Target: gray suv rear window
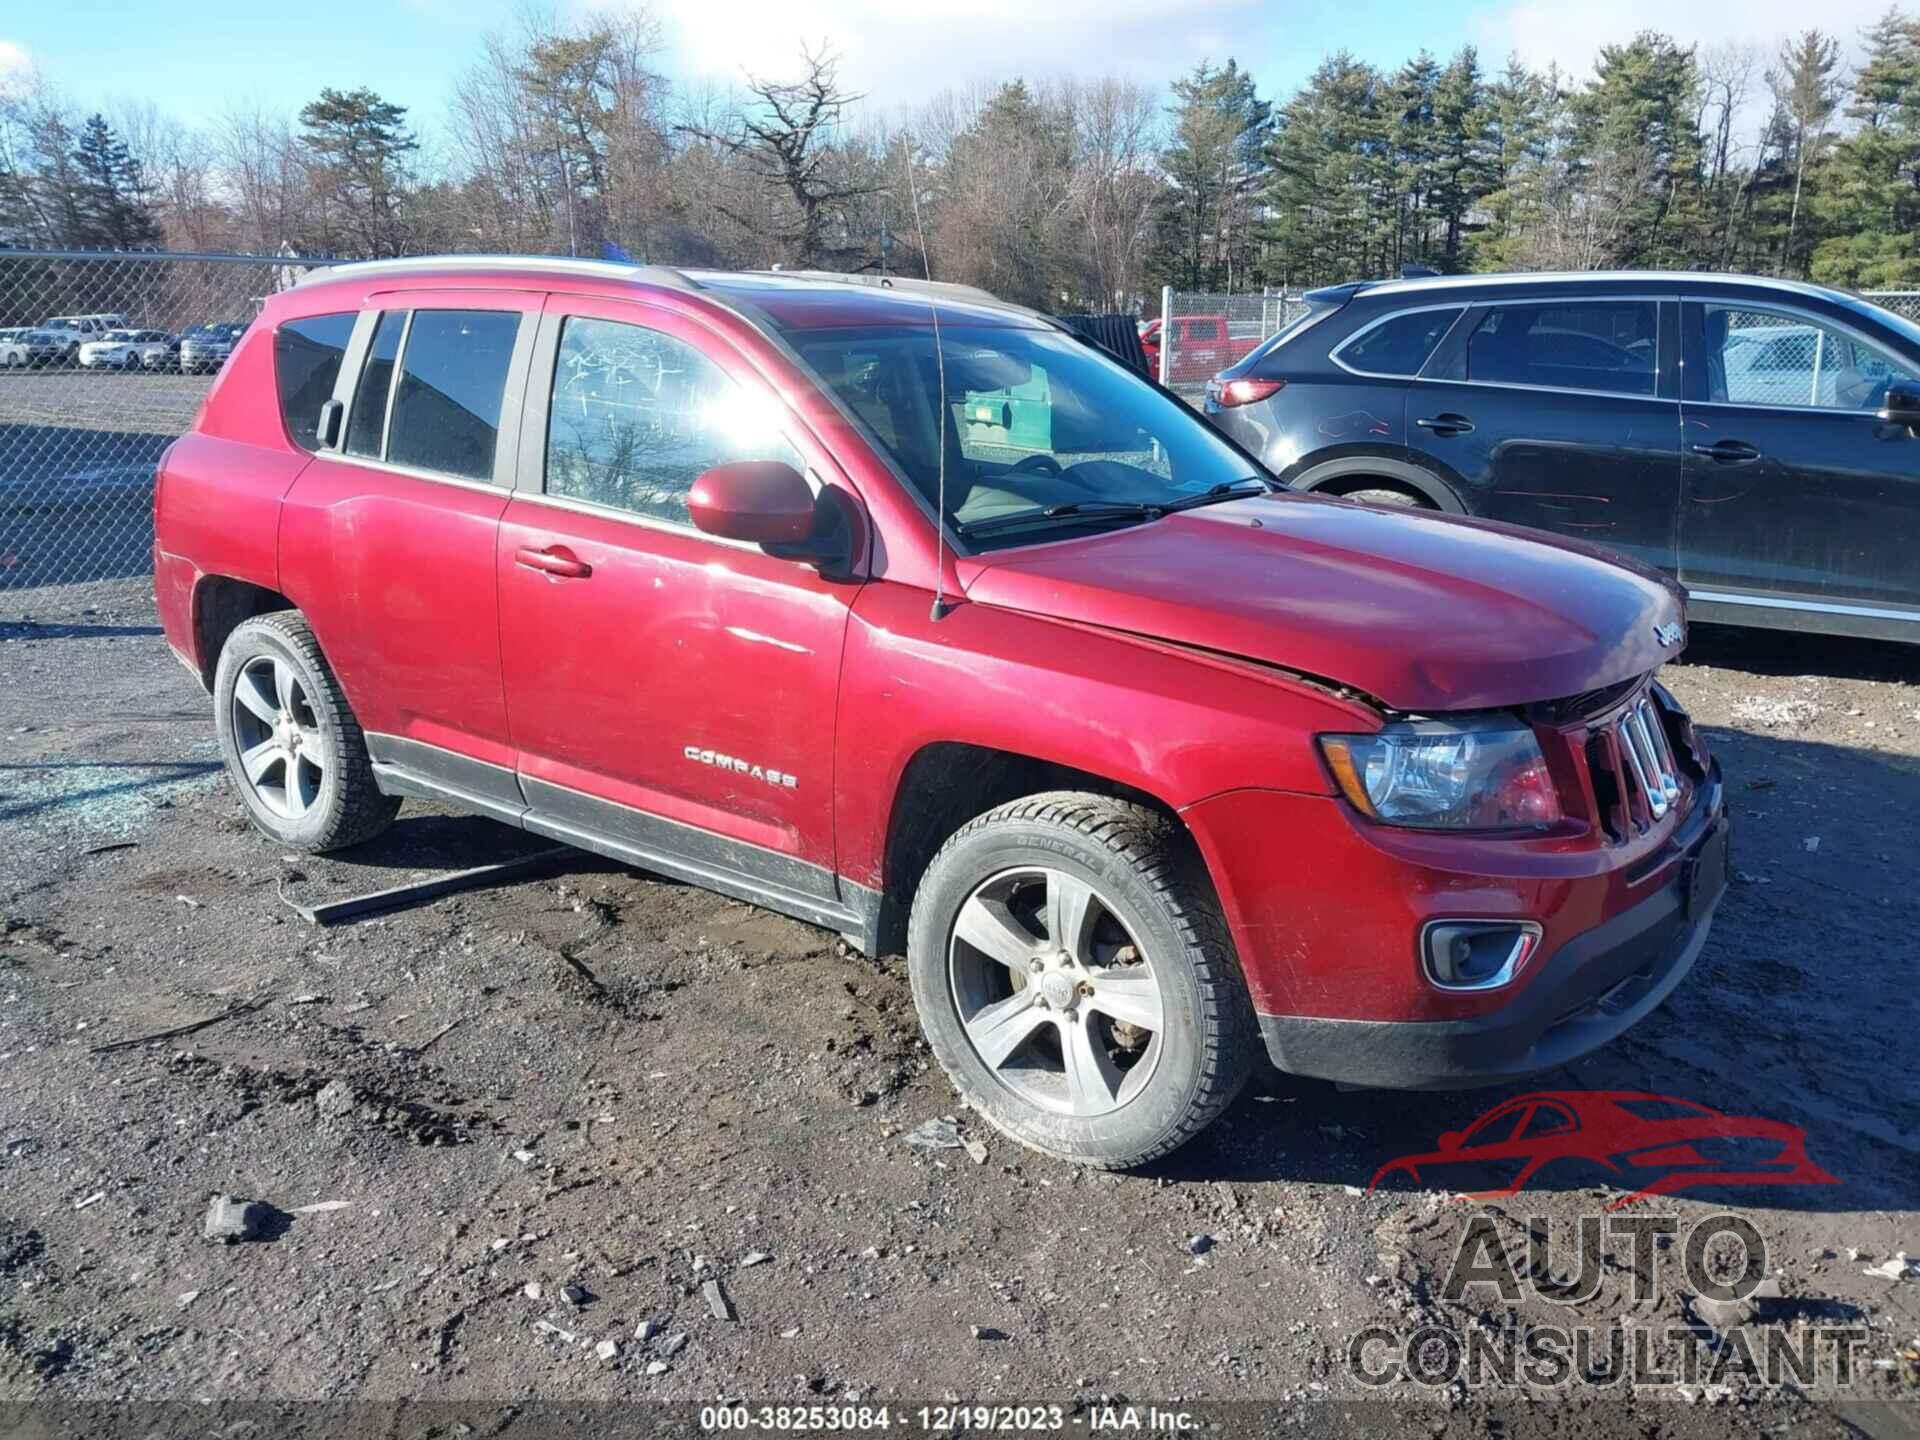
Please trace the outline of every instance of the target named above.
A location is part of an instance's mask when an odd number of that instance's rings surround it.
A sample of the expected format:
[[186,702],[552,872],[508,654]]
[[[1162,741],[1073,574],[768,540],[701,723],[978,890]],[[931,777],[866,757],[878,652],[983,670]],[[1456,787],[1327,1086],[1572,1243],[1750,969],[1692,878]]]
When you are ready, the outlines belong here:
[[1351,370],[1373,375],[1410,377],[1418,373],[1465,307],[1410,311],[1390,317],[1361,332],[1335,352],[1338,360]]

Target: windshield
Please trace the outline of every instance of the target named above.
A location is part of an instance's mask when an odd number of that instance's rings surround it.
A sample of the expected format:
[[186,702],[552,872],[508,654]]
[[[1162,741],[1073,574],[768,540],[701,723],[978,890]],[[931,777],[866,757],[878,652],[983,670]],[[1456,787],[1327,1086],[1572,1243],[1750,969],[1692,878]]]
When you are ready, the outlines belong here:
[[939,372],[931,327],[886,327],[790,332],[788,338],[825,386],[866,425],[905,478],[935,508],[944,443],[946,517],[975,550],[1056,538],[1061,529],[1150,521],[1163,508],[1250,480],[1256,468],[1185,406],[1079,340],[1051,330],[955,325],[942,327],[947,423],[938,425]]

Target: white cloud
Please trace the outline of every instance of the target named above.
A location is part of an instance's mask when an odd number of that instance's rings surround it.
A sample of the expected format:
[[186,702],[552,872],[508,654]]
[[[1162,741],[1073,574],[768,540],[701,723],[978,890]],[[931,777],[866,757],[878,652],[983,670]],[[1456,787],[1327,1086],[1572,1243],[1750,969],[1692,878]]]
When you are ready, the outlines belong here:
[[22,44],[0,38],[0,93],[4,93],[10,85],[24,78],[33,68],[30,54]]
[[883,109],[911,106],[949,87],[961,88],[972,80],[1118,72],[1159,86],[1205,57],[1219,60],[1247,49],[1246,20],[1259,14],[1258,0],[970,0],[921,0],[904,7],[896,0],[668,0],[660,7],[677,66],[688,73],[736,83],[748,74],[777,78],[795,74],[800,47],[828,42],[841,58],[841,79]]

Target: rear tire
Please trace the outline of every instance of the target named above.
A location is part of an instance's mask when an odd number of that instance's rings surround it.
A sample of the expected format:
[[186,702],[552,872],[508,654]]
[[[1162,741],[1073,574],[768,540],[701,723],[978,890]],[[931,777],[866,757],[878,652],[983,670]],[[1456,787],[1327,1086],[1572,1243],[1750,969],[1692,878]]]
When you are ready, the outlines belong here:
[[1030,796],[981,815],[951,837],[930,864],[913,899],[907,958],[916,1003],[931,1049],[970,1106],[1013,1140],[1060,1158],[1116,1170],[1140,1165],[1175,1150],[1217,1118],[1245,1084],[1255,1055],[1253,1010],[1210,882],[1187,837],[1170,818],[1145,807],[1096,795],[1062,791]]
[[391,823],[401,801],[379,792],[361,729],[305,618],[294,610],[249,618],[234,630],[222,650],[214,682],[216,725],[226,771],[256,827],[279,844],[315,853],[347,847],[373,838]]

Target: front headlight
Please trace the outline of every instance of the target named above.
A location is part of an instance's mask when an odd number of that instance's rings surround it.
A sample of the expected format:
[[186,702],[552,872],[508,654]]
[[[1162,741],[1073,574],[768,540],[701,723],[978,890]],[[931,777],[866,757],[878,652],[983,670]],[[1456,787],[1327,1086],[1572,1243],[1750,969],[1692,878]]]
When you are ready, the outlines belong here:
[[1349,801],[1367,817],[1395,826],[1457,830],[1543,829],[1558,822],[1562,813],[1545,758],[1532,730],[1501,718],[1485,723],[1403,722],[1371,735],[1324,735],[1319,740],[1335,778]]

